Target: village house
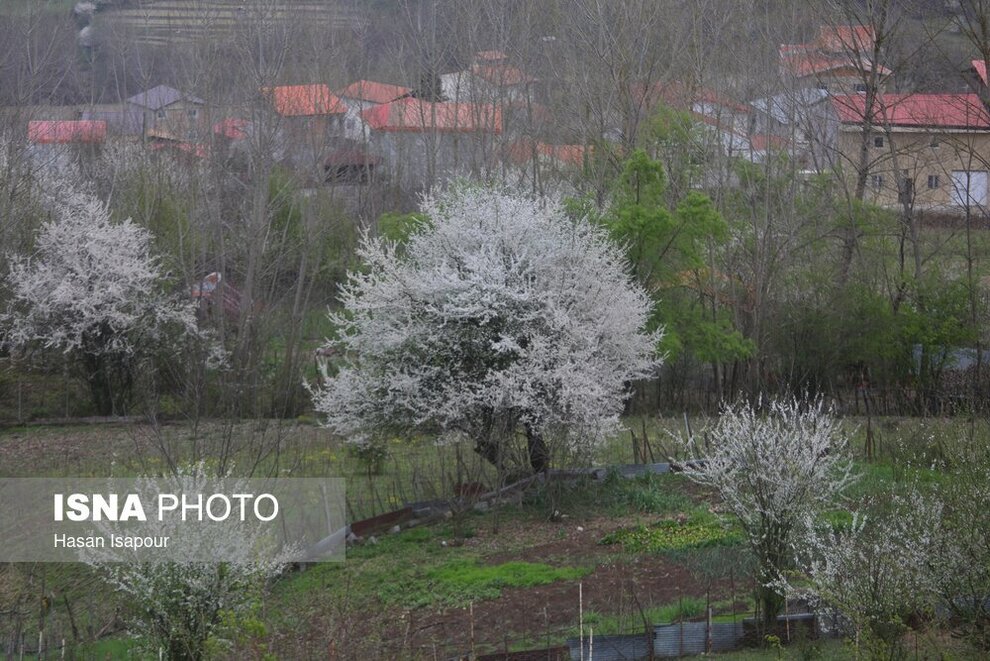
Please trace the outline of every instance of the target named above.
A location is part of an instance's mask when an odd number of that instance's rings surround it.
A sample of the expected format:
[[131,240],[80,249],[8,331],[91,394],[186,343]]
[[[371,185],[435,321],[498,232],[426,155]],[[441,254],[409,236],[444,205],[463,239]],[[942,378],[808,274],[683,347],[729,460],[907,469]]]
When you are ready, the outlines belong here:
[[403,98],[410,96],[413,90],[402,86],[366,80],[359,80],[336,92],[337,95],[347,107],[345,122],[345,133],[347,138],[354,140],[367,140],[369,136],[368,130],[361,117],[361,113],[365,110]]
[[470,103],[430,102],[408,97],[362,111],[362,118],[371,131],[370,143],[373,153],[381,156],[382,162],[394,182],[413,189],[431,185],[435,182],[455,176],[480,173],[493,166],[498,157],[496,140],[502,131],[502,114],[498,106]]
[[282,85],[261,91],[268,101],[278,123],[278,127],[290,161],[299,166],[311,166],[320,162],[328,151],[334,148],[335,142],[346,137],[346,118],[348,109],[345,103],[324,84]]
[[201,99],[165,85],[159,85],[151,89],[128,98],[125,102],[126,109],[141,117],[141,125],[143,133],[146,137],[155,137],[180,141],[194,141],[202,137],[209,124],[205,111],[205,102]]
[[205,102],[197,97],[182,92],[166,85],[160,85],[128,98],[122,104],[94,106],[81,110],[81,119],[106,122],[109,134],[116,136],[128,136],[180,141],[194,141],[202,139],[208,133],[209,125]]
[[957,212],[985,207],[988,197],[988,172],[990,168],[990,114],[976,94],[887,94],[878,96],[873,108],[867,113],[865,95],[857,94],[831,97],[831,105],[837,127],[833,144],[835,162],[848,180],[854,178],[860,166],[865,126],[868,130],[866,137],[867,198],[876,204],[891,207],[907,203],[918,209]]
[[448,101],[473,103],[514,102],[532,98],[534,86],[538,79],[529,75],[520,68],[509,63],[509,59],[505,52],[494,50],[476,52],[470,65],[467,69],[440,75],[441,86],[444,99]]
[[790,154],[802,169],[817,172],[827,169],[829,160],[824,150],[833,140],[829,133],[834,128],[828,92],[815,87],[809,88],[800,87],[768,97],[756,99],[749,103],[752,110],[751,139],[755,147],[760,140],[778,141],[780,145],[786,145]]
[[42,169],[53,168],[61,170],[75,164],[80,164],[98,157],[101,149],[107,138],[107,125],[105,121],[85,120],[30,120],[27,126],[28,154],[34,166]]
[[877,79],[877,91],[884,92],[893,72],[881,64],[872,62],[871,57],[875,44],[875,33],[872,27],[859,25],[821,26],[813,42],[801,44],[781,44],[778,49],[781,72],[794,87],[813,87],[835,94],[848,94],[866,91],[870,76],[875,72]]
[[708,145],[722,155],[731,159],[738,158],[754,162],[763,162],[771,152],[788,149],[789,142],[784,135],[770,133],[766,125],[756,131],[754,109],[706,87],[688,85],[678,81],[666,82],[656,82],[650,85],[636,84],[631,87],[630,94],[632,101],[640,108],[639,122],[654,117],[661,105],[685,113],[702,129]]

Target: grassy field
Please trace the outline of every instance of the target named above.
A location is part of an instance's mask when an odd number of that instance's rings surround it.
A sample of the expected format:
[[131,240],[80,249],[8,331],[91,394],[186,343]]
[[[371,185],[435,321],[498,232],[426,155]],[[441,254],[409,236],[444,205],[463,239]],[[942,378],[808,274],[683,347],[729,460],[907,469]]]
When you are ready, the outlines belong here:
[[[274,654],[274,658],[444,658],[460,653],[528,649],[561,644],[576,635],[580,619],[599,634],[641,632],[644,619],[652,623],[700,617],[710,604],[719,622],[752,616],[751,591],[738,529],[710,495],[676,474],[629,480],[616,478],[548,486],[528,492],[523,500],[481,514],[469,509],[437,525],[416,528],[350,548],[346,562],[319,564],[276,581],[251,621],[241,623],[217,656]],[[455,481],[492,480],[468,448],[434,445],[426,439],[394,438],[380,474],[373,473],[338,440],[313,424],[253,421],[228,426],[215,421],[195,429],[182,424],[115,426],[17,427],[0,430],[0,476],[57,475],[131,475],[162,471],[161,447],[184,457],[212,457],[226,440],[235,439],[234,463],[239,473],[253,462],[259,471],[292,475],[348,477],[349,501],[355,516],[391,509],[410,500],[449,496]],[[9,614],[0,619],[0,650],[19,628],[27,641],[36,640],[41,625],[48,640],[62,641],[80,658],[144,658],[123,630],[127,608],[90,568],[80,565],[18,565],[0,566],[0,600]],[[957,449],[989,438],[987,424],[958,419],[886,419],[872,422],[878,457],[873,461],[858,460],[862,476],[846,503],[837,503],[836,520],[857,501],[910,484],[941,481]],[[840,641],[727,655],[735,659],[813,658],[830,659],[854,658],[854,650]],[[684,455],[672,438],[684,428],[684,420],[629,420],[629,425],[642,431],[671,454]],[[588,457],[570,459],[595,464],[632,462],[632,444],[624,433]],[[862,453],[865,422],[849,419],[842,424],[855,451]],[[917,640],[921,657],[952,642],[935,637]],[[279,458],[269,453],[258,459],[258,446],[279,445]],[[698,432],[706,421],[694,418],[690,425]],[[967,658],[963,649],[952,658]]]

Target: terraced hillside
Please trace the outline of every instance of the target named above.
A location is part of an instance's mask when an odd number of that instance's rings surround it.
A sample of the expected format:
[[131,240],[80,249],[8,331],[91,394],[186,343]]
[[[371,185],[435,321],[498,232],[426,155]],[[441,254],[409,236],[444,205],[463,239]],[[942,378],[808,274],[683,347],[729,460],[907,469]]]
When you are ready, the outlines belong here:
[[302,0],[274,2],[270,0],[132,0],[122,6],[106,9],[98,15],[97,24],[111,32],[126,31],[142,42],[156,44],[179,43],[220,36],[248,23],[264,22],[273,26],[280,24],[292,25],[321,26],[328,30],[359,29],[368,22],[363,13],[357,10],[340,8],[323,0]]

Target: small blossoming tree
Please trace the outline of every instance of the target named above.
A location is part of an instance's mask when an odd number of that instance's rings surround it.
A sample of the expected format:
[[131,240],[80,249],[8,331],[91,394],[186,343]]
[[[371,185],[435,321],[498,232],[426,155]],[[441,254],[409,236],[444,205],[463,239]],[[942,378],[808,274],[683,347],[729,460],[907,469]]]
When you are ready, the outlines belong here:
[[828,522],[806,519],[801,535],[795,540],[797,571],[781,580],[780,586],[795,596],[806,600],[822,612],[833,612],[838,627],[872,649],[874,658],[903,658],[902,637],[914,617],[931,614],[937,602],[937,577],[929,565],[937,556],[937,544],[941,536],[942,503],[915,490],[905,496],[890,493],[880,502],[863,505],[868,513],[856,512],[850,525],[834,527]]
[[569,219],[558,203],[502,190],[468,187],[425,199],[422,209],[425,220],[401,248],[388,240],[365,239],[358,252],[366,267],[352,274],[341,292],[342,310],[330,315],[340,333],[330,344],[344,357],[341,369],[313,393],[316,408],[325,414],[328,427],[358,443],[373,443],[388,431],[409,431],[460,436],[471,440],[480,455],[500,468],[512,468],[511,443],[516,434],[526,437],[529,468],[539,472],[548,467],[553,447],[586,447],[617,428],[629,381],[648,374],[656,364],[655,349],[660,334],[644,332],[651,308],[647,293],[631,282],[621,251],[588,221]]
[[88,384],[100,414],[125,413],[131,395],[134,375],[141,358],[161,348],[167,337],[197,334],[193,308],[189,302],[162,292],[165,276],[157,259],[150,254],[150,233],[130,221],[113,222],[106,204],[87,192],[71,189],[59,191],[51,205],[52,219],[43,225],[37,235],[32,256],[12,255],[6,281],[11,294],[8,308],[0,317],[0,338],[5,346],[25,352],[32,350],[57,350],[67,355]]
[[739,518],[755,561],[758,599],[765,625],[771,624],[783,606],[784,596],[776,585],[782,572],[793,564],[793,544],[806,522],[831,504],[854,479],[845,441],[838,430],[832,413],[821,402],[805,403],[797,400],[771,401],[764,410],[749,404],[727,406],[707,435],[707,443],[701,444],[690,438],[689,444],[698,460],[686,474],[691,479],[716,490],[729,510]]

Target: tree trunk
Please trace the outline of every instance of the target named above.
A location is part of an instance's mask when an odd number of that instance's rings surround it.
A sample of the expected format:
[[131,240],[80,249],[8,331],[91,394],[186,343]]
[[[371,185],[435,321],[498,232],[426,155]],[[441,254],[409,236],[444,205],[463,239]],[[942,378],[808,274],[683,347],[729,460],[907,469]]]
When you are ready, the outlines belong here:
[[527,423],[526,431],[529,461],[534,473],[541,473],[546,471],[549,467],[549,450],[545,440],[542,435]]

